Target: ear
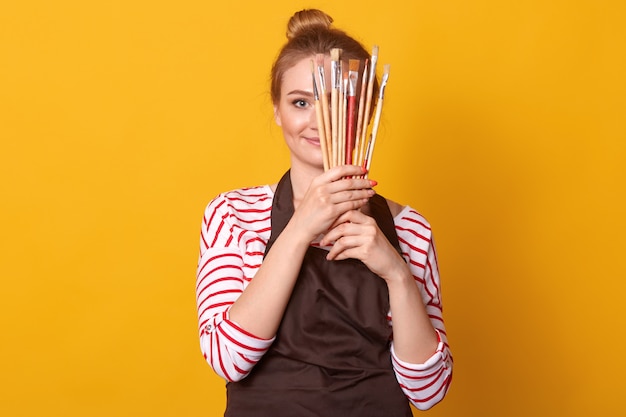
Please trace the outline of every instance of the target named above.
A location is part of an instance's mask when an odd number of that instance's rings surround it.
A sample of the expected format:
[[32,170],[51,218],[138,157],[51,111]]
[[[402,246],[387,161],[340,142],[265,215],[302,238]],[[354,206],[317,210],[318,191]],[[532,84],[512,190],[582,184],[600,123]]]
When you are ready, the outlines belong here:
[[272,107],[274,107],[274,117],[276,124],[280,127],[282,127],[282,122],[280,117],[280,113],[277,105],[276,104]]

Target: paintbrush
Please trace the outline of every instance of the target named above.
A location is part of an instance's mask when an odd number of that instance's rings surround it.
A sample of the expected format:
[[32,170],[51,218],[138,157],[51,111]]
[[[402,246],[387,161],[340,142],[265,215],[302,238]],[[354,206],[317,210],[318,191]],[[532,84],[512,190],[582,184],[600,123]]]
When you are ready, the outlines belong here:
[[313,60],[311,60],[311,69],[313,85],[314,97],[314,103],[316,114],[318,132],[319,140],[323,158],[324,169],[325,171],[329,169],[329,161],[324,120],[322,105],[321,105],[318,88],[317,86],[315,72],[315,64]]
[[346,139],[347,118],[348,80],[348,71],[343,68],[344,66],[342,61],[342,72],[343,76],[342,81],[342,87],[340,93],[340,100],[341,104],[340,111],[340,129],[339,136],[340,134],[339,143],[339,155],[338,159],[341,164],[345,164],[346,158],[346,146],[347,148]]
[[346,133],[345,164],[352,164],[356,135],[355,128],[356,99],[360,60],[350,59],[349,64],[347,95],[346,122],[346,127],[345,131]]
[[324,128],[324,134],[326,141],[326,148],[329,161],[329,169],[331,166],[330,160],[331,144],[331,128],[328,98],[326,91],[325,74],[324,64],[325,56],[324,54],[316,54],[316,61],[318,72],[318,77],[319,95],[322,105],[323,124]]
[[356,124],[355,140],[354,149],[354,154],[353,161],[355,165],[361,165],[362,161],[361,160],[360,153],[362,138],[362,128],[364,113],[365,99],[367,86],[368,74],[368,66],[369,60],[366,59],[364,65],[362,76],[361,89],[360,87],[359,97],[358,112]]
[[332,150],[331,167],[337,166],[339,162],[337,158],[338,154],[339,114],[340,114],[339,107],[339,93],[341,86],[341,76],[339,62],[340,51],[337,47],[330,50],[331,80],[331,126]]
[[367,151],[366,164],[365,166],[368,172],[370,168],[375,144],[383,106],[385,89],[388,81],[390,68],[390,64],[384,65],[384,71],[380,86],[374,121],[373,123],[371,137],[369,142]]
[[364,162],[366,147],[366,140],[369,123],[371,119],[371,113],[370,115],[376,71],[376,66],[378,58],[378,46],[374,46],[372,52],[368,78],[368,83],[366,100],[364,112],[363,123],[361,133],[361,142],[359,152],[359,166]]

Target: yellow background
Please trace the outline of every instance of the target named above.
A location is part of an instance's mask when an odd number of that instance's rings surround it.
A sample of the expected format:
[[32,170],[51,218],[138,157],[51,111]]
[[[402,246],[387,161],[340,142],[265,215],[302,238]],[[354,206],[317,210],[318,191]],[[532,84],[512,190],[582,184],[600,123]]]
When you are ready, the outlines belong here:
[[622,0],[540,1],[271,1],[47,1],[23,0],[0,5],[0,158],[1,192],[0,416],[219,416],[224,409],[224,385],[202,360],[197,339],[194,288],[200,221],[205,204],[218,192],[237,187],[275,182],[289,165],[279,129],[273,125],[267,82],[270,65],[283,41],[287,18],[300,7],[320,6],[368,46],[380,44],[380,62],[391,64],[391,76],[372,176],[379,181],[378,192],[416,207],[432,222],[438,246],[447,326],[455,359],[455,375],[448,397],[426,416],[624,416],[625,335],[626,135],[625,31],[626,9]]

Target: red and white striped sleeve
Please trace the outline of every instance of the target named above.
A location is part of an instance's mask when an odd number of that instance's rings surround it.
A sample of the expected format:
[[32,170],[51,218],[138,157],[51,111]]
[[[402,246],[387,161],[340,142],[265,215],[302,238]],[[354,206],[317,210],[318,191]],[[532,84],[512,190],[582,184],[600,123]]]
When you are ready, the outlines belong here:
[[259,235],[269,230],[269,211],[271,207],[271,198],[257,189],[243,189],[219,195],[207,205],[203,219],[200,241],[200,253],[197,271],[196,296],[199,324],[199,333],[201,350],[206,360],[216,373],[228,381],[238,381],[246,376],[269,348],[274,339],[262,339],[248,332],[229,319],[229,309],[238,298],[256,271],[262,259],[265,242]]
[[392,342],[391,350],[393,367],[398,381],[405,394],[418,410],[427,410],[442,400],[448,391],[452,376],[453,360],[448,343],[442,313],[442,308],[439,271],[435,247],[431,229],[427,220],[410,207],[406,207],[394,220],[401,249],[419,288],[431,322],[438,334],[439,342],[436,352],[426,361],[422,364],[413,364],[402,361],[395,355]]

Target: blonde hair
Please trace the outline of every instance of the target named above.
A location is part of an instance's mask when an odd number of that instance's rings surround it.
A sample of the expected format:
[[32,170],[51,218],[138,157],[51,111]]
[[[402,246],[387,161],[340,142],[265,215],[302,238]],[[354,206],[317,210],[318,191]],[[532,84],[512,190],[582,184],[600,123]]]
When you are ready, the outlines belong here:
[[343,31],[332,27],[333,19],[321,10],[313,9],[306,9],[297,12],[291,17],[287,25],[287,42],[281,49],[272,67],[270,92],[272,101],[275,105],[280,100],[282,80],[285,72],[304,58],[313,57],[317,54],[329,55],[332,48],[338,48],[342,50],[342,59],[349,59],[370,60],[370,55],[362,44]]

